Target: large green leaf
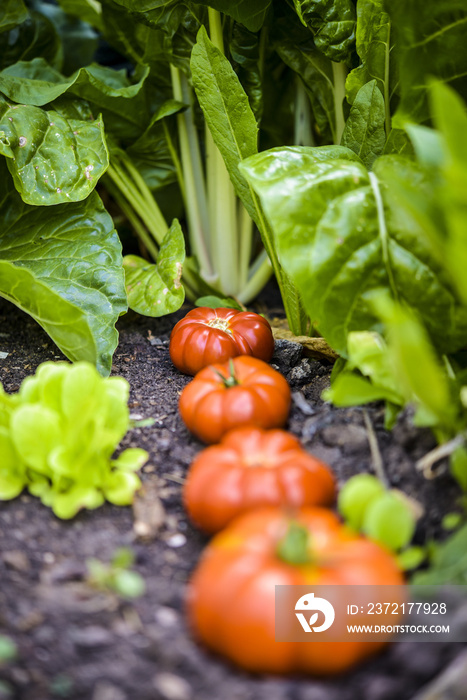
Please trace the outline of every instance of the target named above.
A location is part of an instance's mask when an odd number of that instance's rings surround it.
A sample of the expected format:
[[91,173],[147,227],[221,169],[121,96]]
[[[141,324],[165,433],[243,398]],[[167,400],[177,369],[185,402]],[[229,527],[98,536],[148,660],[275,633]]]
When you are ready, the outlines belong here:
[[29,105],[12,105],[0,95],[0,152],[8,158],[8,167],[13,178],[16,188],[26,203],[34,205],[54,205],[59,203],[79,201],[87,197],[94,188],[98,180],[108,167],[108,153],[104,138],[104,128],[101,118],[90,122],[65,117],[53,110],[49,111]]
[[[133,101],[138,96],[149,73],[149,69],[145,67],[137,70],[135,74],[136,82],[132,82],[128,77],[125,70],[115,70],[95,63],[80,69],[67,78],[53,68],[42,58],[35,58],[29,61],[19,61],[0,72],[0,91],[12,100],[19,103],[37,106],[42,106],[51,102],[61,95],[68,91],[116,114],[123,108],[125,101]],[[134,111],[145,106],[143,101],[137,108],[133,107]]]
[[54,24],[50,19],[39,12],[31,11],[21,23],[0,35],[0,70],[20,60],[30,60],[39,55],[55,68],[61,69],[63,60],[63,46]]
[[[197,4],[206,5],[230,16],[237,21],[242,23],[251,31],[257,31],[261,28],[272,0],[256,0],[252,3],[251,0],[197,0]],[[146,12],[169,5],[184,4],[173,0],[135,0],[115,0],[116,3],[124,7],[132,12]]]
[[385,8],[390,16],[396,35],[398,49],[399,73],[401,88],[401,102],[395,118],[395,126],[402,127],[407,119],[423,123],[430,118],[427,89],[427,79],[432,76],[448,83],[467,99],[467,53],[465,46],[467,23],[467,5],[465,0],[413,0],[409,2],[402,0],[386,0]]
[[263,97],[260,52],[260,34],[252,32],[247,29],[240,23],[234,22],[232,27],[231,38],[229,46],[230,55],[235,69],[240,81],[248,96],[250,105],[254,113],[258,123],[260,123],[263,112]]
[[2,11],[0,15],[0,32],[9,31],[26,20],[29,14],[23,0],[3,0],[2,5]]
[[55,291],[45,282],[36,277],[31,271],[26,268],[19,267],[13,263],[5,260],[0,260],[0,295],[10,301],[33,317],[50,336],[66,356],[73,361],[81,359],[96,363],[97,359],[97,347],[86,314],[83,310],[68,301]]
[[372,168],[374,161],[382,154],[386,140],[384,125],[385,117],[384,99],[377,86],[376,80],[372,80],[364,85],[358,92],[346,123],[341,141],[341,145],[349,148],[357,154],[368,169]]
[[184,237],[179,222],[175,219],[166,234],[160,249],[156,264],[151,264],[146,260],[134,255],[125,256],[124,265],[129,307],[140,314],[154,317],[158,317],[178,310],[183,303],[185,294],[181,279],[185,254],[185,248]]
[[296,17],[292,15],[275,24],[272,29],[274,47],[284,63],[292,69],[302,80],[312,105],[313,115],[319,130],[323,142],[335,141],[334,75],[331,61],[320,51],[316,47],[309,31],[298,22]]
[[238,167],[241,160],[257,152],[257,138],[258,128],[246,94],[242,88],[236,75],[228,61],[209,39],[203,26],[199,31],[197,43],[193,49],[191,63],[193,84],[207,123],[216,144],[222,155],[236,192],[253,219],[257,221],[258,215],[249,186]]
[[383,96],[386,109],[386,128],[388,136],[391,127],[390,114],[390,109],[397,87],[397,74],[395,57],[396,49],[389,15],[384,10],[384,0],[359,0],[357,7],[357,28],[356,32],[357,52],[362,63],[348,74],[346,82],[347,99],[352,105],[359,90],[368,82],[374,79]]
[[[50,207],[29,206],[22,201],[16,191],[8,189],[9,179],[3,170],[0,182],[1,221],[0,232],[0,260],[7,262],[11,275],[13,266],[18,272],[18,279],[11,278],[8,296],[19,306],[34,315],[68,357],[75,359],[95,359],[97,347],[97,367],[102,374],[109,374],[113,353],[118,341],[118,335],[114,325],[118,318],[127,309],[121,251],[121,245],[110,218],[96,193],[92,193],[85,201]],[[39,290],[36,309],[33,305],[33,282]],[[22,276],[28,280],[23,289]],[[70,312],[68,320],[65,313],[68,308]],[[57,319],[53,321],[56,307]],[[85,332],[85,326],[91,330]]]
[[353,330],[376,330],[380,328],[367,296],[376,288],[388,288],[394,297],[404,301],[419,313],[435,343],[444,351],[462,347],[467,341],[467,313],[458,303],[442,267],[434,258],[423,231],[410,211],[400,203],[397,190],[393,186],[395,177],[431,197],[434,193],[422,169],[407,159],[395,156],[383,156],[374,164],[374,173],[369,173],[355,154],[349,149],[331,147],[319,149],[301,148],[276,149],[256,155],[245,162],[243,168],[259,195],[274,232],[281,263],[299,289],[306,309],[314,324],[339,353],[346,355],[347,334]]
[[176,180],[176,169],[167,138],[169,138],[172,145],[176,140],[176,135],[172,131],[172,125],[167,118],[183,110],[185,105],[175,100],[169,100],[164,102],[151,119],[147,128],[144,132],[126,151],[151,190],[158,189]]
[[355,45],[356,12],[354,3],[350,0],[292,0],[298,15],[304,24],[312,31],[317,48],[328,58],[336,62],[349,61]]
[[102,16],[102,9],[100,3],[93,0],[58,0],[58,4],[67,14],[78,17],[97,29],[101,30],[103,29]]

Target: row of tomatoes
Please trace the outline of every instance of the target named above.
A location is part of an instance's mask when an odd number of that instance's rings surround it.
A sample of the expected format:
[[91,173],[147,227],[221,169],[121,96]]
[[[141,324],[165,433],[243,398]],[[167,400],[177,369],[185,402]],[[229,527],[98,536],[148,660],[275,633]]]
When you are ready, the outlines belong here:
[[269,324],[260,315],[228,309],[200,309],[193,310],[173,328],[170,344],[171,359],[180,371],[197,376],[182,391],[179,407],[183,421],[198,438],[211,445],[199,453],[191,465],[184,488],[184,504],[193,523],[209,534],[217,533],[205,550],[189,585],[188,610],[191,626],[205,645],[249,671],[274,673],[303,672],[327,675],[345,671],[380,648],[382,643],[354,641],[336,642],[279,642],[275,640],[275,585],[401,585],[404,580],[393,556],[380,546],[349,530],[330,509],[336,496],[335,480],[328,466],[305,451],[295,437],[281,429],[287,421],[291,400],[290,388],[285,378],[268,364],[275,344]]

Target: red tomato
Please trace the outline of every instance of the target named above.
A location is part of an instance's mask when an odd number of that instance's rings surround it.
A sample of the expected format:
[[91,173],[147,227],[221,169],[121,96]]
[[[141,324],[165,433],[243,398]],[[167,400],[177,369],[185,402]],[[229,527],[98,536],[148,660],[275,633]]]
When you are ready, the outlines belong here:
[[268,505],[278,505],[298,507],[305,505],[331,505],[335,499],[335,481],[330,469],[322,462],[305,451],[296,437],[282,430],[264,430],[253,427],[244,427],[229,432],[222,439],[221,443],[207,448],[198,454],[190,467],[184,489],[185,506],[193,522],[205,532],[214,533],[226,526],[236,515],[256,507]]
[[224,362],[239,355],[251,355],[267,362],[271,359],[274,349],[274,340],[270,325],[266,319],[254,312],[241,312],[235,309],[225,308],[212,309],[207,307],[200,307],[191,311],[173,327],[170,340],[170,356],[174,365],[183,373],[194,375],[203,368],[211,364]]
[[282,427],[286,422],[290,408],[291,392],[286,379],[269,365],[261,360],[248,356],[239,356],[223,364],[215,364],[202,369],[181,393],[179,404],[180,414],[187,427],[200,439],[208,444],[218,442],[225,433],[233,428],[247,425],[268,428]]
[[[343,527],[335,514],[323,508],[304,508],[297,512],[295,521],[304,531],[307,560],[294,563],[284,560],[282,546],[290,525],[290,519],[278,508],[271,507],[251,511],[237,518],[224,530],[217,534],[206,548],[190,582],[187,603],[189,620],[196,636],[207,646],[248,671],[267,673],[290,673],[301,672],[325,675],[336,674],[348,670],[383,647],[385,642],[351,641],[275,642],[275,585],[375,585],[402,586],[404,580],[393,556],[378,545]],[[378,616],[378,624],[398,624],[398,615]],[[392,595],[400,602],[404,599],[404,588]],[[321,641],[329,632],[320,632]]]

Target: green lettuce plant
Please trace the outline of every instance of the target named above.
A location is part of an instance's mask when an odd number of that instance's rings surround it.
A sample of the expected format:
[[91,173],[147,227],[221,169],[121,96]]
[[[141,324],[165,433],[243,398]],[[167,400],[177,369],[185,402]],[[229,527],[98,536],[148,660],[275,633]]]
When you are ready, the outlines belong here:
[[126,505],[132,502],[133,494],[141,485],[136,472],[148,458],[145,450],[133,448],[124,450],[116,459],[111,457],[130,426],[128,406],[129,384],[121,377],[102,378],[92,364],[78,361],[75,365],[47,362],[39,367],[35,375],[25,379],[17,394],[0,393],[0,500],[15,499],[26,487],[32,495],[39,497],[44,505],[49,506],[59,518],[70,519],[82,508],[95,509],[107,500],[117,505]]

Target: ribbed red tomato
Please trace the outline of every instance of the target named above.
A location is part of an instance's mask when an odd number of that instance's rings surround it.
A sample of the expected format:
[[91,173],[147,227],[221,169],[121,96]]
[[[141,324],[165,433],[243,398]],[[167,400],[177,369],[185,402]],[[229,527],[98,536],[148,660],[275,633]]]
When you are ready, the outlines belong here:
[[[325,508],[304,508],[296,513],[293,526],[300,529],[300,541],[304,546],[300,556],[297,547],[297,530],[291,532],[291,521],[280,508],[271,507],[251,511],[233,520],[230,525],[215,536],[205,550],[189,584],[187,605],[189,620],[196,636],[207,646],[248,671],[264,673],[310,673],[320,675],[330,675],[344,672],[382,648],[385,641],[325,641],[331,637],[330,630],[322,632],[309,643],[275,641],[275,586],[347,586],[366,587],[393,586],[389,601],[399,603],[405,598],[404,580],[394,557],[380,546],[343,527],[335,514]],[[378,615],[377,624],[398,624],[400,615]]]
[[179,403],[179,410],[182,418],[186,425],[198,438],[207,443],[217,443],[228,430],[247,425],[263,428],[280,428],[286,423],[290,407],[291,397],[290,388],[285,378],[268,364],[257,358],[242,355],[222,364],[211,365],[201,370],[182,392]]
[[190,467],[184,489],[184,501],[187,512],[195,524],[207,533],[214,533],[223,528],[237,515],[253,508],[268,505],[278,505],[294,507],[317,505],[331,505],[335,498],[335,480],[328,466],[305,451],[296,437],[282,430],[264,430],[253,427],[244,427],[230,431],[224,436],[220,444],[208,447],[198,454]]
[[183,373],[194,375],[203,368],[211,364],[224,362],[231,358],[241,355],[251,355],[267,362],[271,359],[274,349],[274,340],[270,325],[264,317],[252,312],[243,312],[229,308],[215,308],[201,307],[192,310],[175,325],[171,333],[169,351],[173,364]]

